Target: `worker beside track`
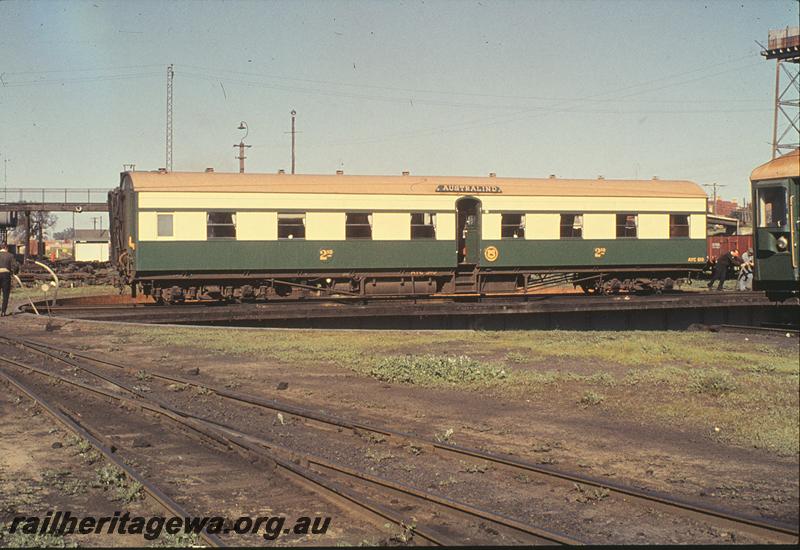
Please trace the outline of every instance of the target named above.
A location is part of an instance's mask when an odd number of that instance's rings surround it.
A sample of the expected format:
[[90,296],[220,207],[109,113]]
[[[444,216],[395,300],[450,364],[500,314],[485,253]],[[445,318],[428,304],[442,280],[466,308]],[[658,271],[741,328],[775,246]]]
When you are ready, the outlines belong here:
[[709,290],[712,288],[715,281],[719,281],[717,291],[722,291],[729,270],[732,265],[740,266],[743,263],[738,250],[735,248],[730,251],[722,255],[717,259],[712,278],[708,285]]
[[0,310],[0,316],[6,316],[8,303],[10,295],[12,274],[18,272],[18,265],[13,255],[9,253],[5,244],[0,245],[0,290],[2,293],[2,307]]
[[752,290],[753,270],[753,249],[749,248],[741,257],[742,263],[740,266],[737,284],[738,291],[743,291]]

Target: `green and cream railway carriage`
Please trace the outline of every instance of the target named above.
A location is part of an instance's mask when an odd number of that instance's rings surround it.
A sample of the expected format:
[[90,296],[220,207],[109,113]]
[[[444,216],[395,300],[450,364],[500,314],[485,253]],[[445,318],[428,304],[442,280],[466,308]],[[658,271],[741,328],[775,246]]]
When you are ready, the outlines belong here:
[[800,148],[760,166],[753,171],[751,175],[755,228],[754,227],[755,266],[754,289],[763,290],[772,298],[780,300],[800,295],[800,243],[797,238],[800,233]]
[[453,177],[193,173],[125,172],[109,199],[112,218],[112,257],[134,293],[141,291],[159,300],[178,301],[205,294],[218,297],[247,299],[325,294],[372,295],[529,292],[538,285],[560,279],[582,286],[587,292],[670,288],[676,279],[686,277],[705,263],[706,246],[705,193],[693,182],[657,180],[640,181]]

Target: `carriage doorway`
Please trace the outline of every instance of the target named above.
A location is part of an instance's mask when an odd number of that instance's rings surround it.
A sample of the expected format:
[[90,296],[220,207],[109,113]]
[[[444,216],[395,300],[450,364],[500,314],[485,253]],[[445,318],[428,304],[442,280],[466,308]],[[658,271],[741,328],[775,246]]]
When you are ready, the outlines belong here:
[[480,232],[481,228],[480,218],[481,210],[481,202],[477,198],[471,197],[463,197],[456,201],[457,218],[456,231],[457,232],[456,239],[458,251],[458,265],[478,264],[479,259],[481,240]]

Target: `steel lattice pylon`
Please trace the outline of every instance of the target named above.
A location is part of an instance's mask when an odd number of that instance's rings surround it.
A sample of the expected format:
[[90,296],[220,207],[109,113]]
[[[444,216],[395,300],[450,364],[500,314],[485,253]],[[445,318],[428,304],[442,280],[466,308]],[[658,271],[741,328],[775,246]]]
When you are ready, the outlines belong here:
[[773,158],[792,151],[800,146],[800,59],[796,58],[792,60],[777,60],[776,77],[776,89],[773,131]]
[[783,29],[770,30],[768,45],[761,53],[768,60],[776,60],[775,91],[772,146],[772,159],[800,147],[800,27],[787,27]]
[[166,112],[166,163],[165,167],[167,171],[171,172],[173,168],[173,83],[174,71],[173,66],[171,63],[167,68],[167,89]]

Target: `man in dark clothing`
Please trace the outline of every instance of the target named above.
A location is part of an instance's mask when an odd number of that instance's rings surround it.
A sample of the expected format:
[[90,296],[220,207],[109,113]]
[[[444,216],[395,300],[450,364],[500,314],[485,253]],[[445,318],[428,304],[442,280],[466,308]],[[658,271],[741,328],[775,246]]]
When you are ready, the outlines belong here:
[[5,316],[7,313],[7,308],[10,294],[12,274],[18,270],[18,266],[13,255],[8,252],[5,243],[0,246],[0,290],[2,293],[2,307],[0,310],[0,316]]
[[722,292],[724,283],[726,279],[729,268],[733,265],[740,265],[743,263],[739,255],[738,249],[734,249],[720,256],[716,262],[712,278],[708,285],[710,290],[717,279],[719,282],[717,290]]

